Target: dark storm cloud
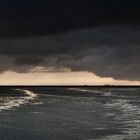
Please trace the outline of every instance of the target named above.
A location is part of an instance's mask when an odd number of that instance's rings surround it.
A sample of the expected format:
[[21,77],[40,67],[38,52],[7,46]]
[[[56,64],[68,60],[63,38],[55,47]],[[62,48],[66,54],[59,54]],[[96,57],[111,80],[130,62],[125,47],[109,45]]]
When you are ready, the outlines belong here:
[[35,66],[40,64],[40,63],[44,61],[41,59],[41,58],[33,56],[32,57],[30,56],[25,57],[27,56],[25,56],[20,58],[19,58],[14,61],[14,62],[17,66],[24,65],[35,65]]
[[[140,26],[135,27],[125,26],[117,26],[113,25],[111,26],[104,26],[96,28],[92,28],[74,31],[59,35],[52,35],[44,37],[35,37],[31,38],[0,40],[1,51],[0,54],[3,58],[1,64],[1,71],[8,70],[13,70],[19,72],[26,72],[37,66],[42,66],[40,67],[48,68],[53,67],[52,72],[56,69],[62,68],[69,68],[73,71],[85,71],[94,72],[94,73],[104,77],[112,77],[118,79],[136,80],[140,80],[139,72],[140,70],[139,61],[140,63],[140,54],[139,56],[140,48],[140,39],[139,41],[140,33]],[[9,57],[9,60],[6,59]]]
[[17,38],[37,36],[44,35],[56,34],[61,33],[72,30],[84,28],[91,27],[106,25],[114,23],[121,24],[135,25],[140,23],[140,3],[139,1],[117,0],[118,1],[106,0],[72,0],[68,1],[64,0],[15,0],[12,1],[10,0],[0,1],[0,38]]
[[129,2],[131,1],[94,0],[73,0],[69,1],[63,0],[53,0],[49,1],[41,0],[12,0],[14,1],[8,0],[0,2],[0,72],[11,70],[18,72],[27,72],[38,66],[43,67],[47,69],[51,69],[52,72],[58,70],[62,71],[62,68],[69,68],[73,71],[89,71],[104,77],[112,77],[117,79],[140,80],[140,65],[139,67],[140,57],[139,53],[140,51],[140,9],[139,7],[140,3],[137,1]]

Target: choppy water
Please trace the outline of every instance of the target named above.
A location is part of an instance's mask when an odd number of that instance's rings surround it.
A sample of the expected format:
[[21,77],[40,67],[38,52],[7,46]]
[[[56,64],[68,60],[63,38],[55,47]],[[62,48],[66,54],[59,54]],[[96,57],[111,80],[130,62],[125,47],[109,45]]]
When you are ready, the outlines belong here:
[[24,140],[75,140],[139,140],[140,138],[140,88],[79,88],[35,88],[22,89],[13,89],[17,92],[16,94],[23,92],[21,96],[10,96],[10,93],[5,96],[1,95],[0,98],[0,139],[5,140],[11,140],[15,139]]
[[23,96],[18,97],[18,95],[14,97],[11,97],[9,93],[9,96],[3,96],[5,97],[1,96],[0,99],[0,112],[5,110],[9,110],[13,108],[14,107],[19,107],[21,105],[31,101],[32,100],[38,96],[32,92],[28,90],[14,89],[16,91],[22,92],[20,91],[25,92],[23,94],[25,95]]

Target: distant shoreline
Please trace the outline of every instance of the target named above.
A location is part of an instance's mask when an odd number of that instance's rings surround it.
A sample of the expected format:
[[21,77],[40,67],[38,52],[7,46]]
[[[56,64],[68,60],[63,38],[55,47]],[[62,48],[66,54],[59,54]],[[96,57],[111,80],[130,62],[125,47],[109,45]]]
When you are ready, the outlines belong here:
[[63,88],[80,87],[87,88],[85,87],[89,88],[87,87],[92,88],[140,88],[140,85],[0,85],[0,88],[6,88],[19,87],[23,88],[21,87],[25,88],[24,87],[26,88],[27,87],[52,87]]

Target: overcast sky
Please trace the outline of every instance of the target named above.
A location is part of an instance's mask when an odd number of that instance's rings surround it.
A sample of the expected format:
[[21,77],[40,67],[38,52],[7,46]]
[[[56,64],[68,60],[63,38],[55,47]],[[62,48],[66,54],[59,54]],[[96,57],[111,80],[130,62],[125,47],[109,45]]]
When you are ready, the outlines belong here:
[[[0,75],[1,77],[0,84],[140,84],[140,27],[140,3],[136,1],[120,0],[116,1],[108,0],[73,0],[69,1],[63,0],[13,0],[0,1]],[[33,77],[37,77],[36,81]]]

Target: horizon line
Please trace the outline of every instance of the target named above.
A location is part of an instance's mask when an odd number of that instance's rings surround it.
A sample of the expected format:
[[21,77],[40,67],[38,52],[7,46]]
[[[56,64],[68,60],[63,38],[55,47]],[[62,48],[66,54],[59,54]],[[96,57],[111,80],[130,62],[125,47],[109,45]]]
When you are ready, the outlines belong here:
[[0,87],[17,87],[15,86],[20,87],[140,87],[140,85],[110,85],[106,84],[108,85],[0,85]]

